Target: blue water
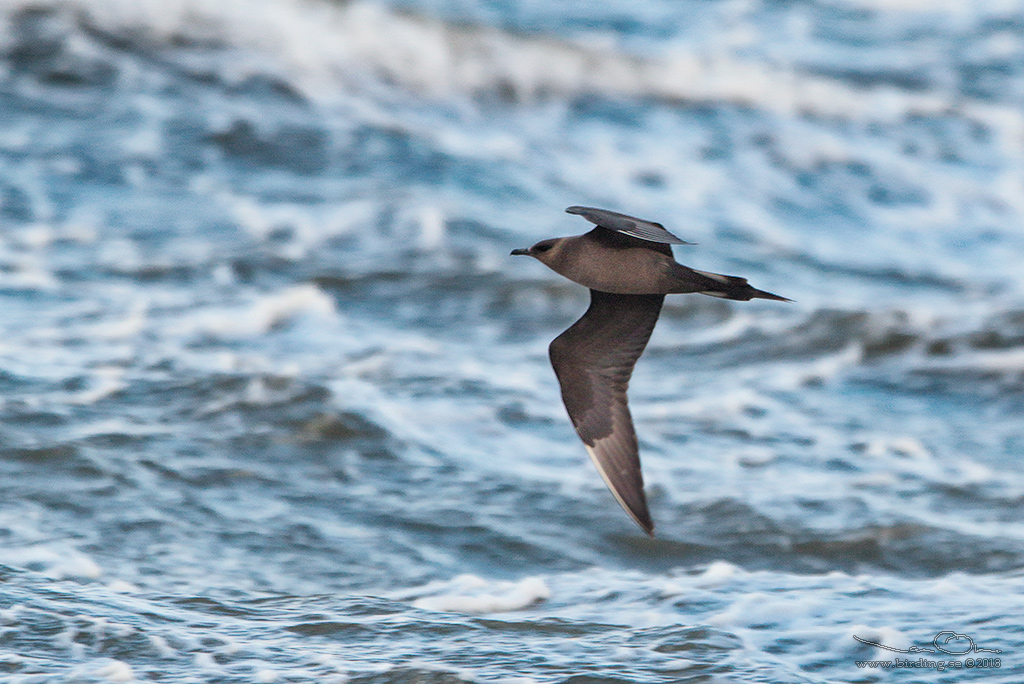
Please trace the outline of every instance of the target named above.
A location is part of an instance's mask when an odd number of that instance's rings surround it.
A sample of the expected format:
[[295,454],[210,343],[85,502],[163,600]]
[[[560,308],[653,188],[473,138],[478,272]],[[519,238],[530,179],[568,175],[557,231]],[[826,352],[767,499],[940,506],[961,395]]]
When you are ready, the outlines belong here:
[[[0,12],[0,682],[477,682],[585,684],[679,682],[1019,682],[1024,650],[1024,178],[1024,4],[854,0],[714,2],[436,2],[9,0]],[[695,245],[674,251],[690,267],[738,275],[796,302],[729,302],[694,295],[671,297],[629,389],[657,536],[648,539],[616,505],[567,421],[546,355],[547,344],[587,308],[586,291],[509,250],[588,228],[564,206],[596,205],[656,220]],[[939,651],[932,640],[942,632],[960,634]]]

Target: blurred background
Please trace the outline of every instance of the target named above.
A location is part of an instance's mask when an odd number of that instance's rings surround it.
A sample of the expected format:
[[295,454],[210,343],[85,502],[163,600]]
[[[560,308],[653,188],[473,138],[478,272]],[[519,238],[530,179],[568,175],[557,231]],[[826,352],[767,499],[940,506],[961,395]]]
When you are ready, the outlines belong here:
[[[1002,668],[916,672],[918,682],[1010,682],[1024,659],[1024,473],[1024,4],[1015,1],[783,0],[543,2],[527,0],[0,0],[0,680],[15,682],[573,682],[889,682],[894,674],[855,663],[900,655],[860,644],[853,636],[903,649],[928,646],[938,631],[957,631],[1000,653]],[[508,251],[590,227],[562,210],[573,203],[603,207],[658,221],[696,246],[676,247],[676,259],[694,268],[748,277],[754,286],[797,300],[792,304],[672,296],[633,378],[631,396],[657,538],[647,539],[608,494],[567,420],[545,350],[587,308],[587,291]]]

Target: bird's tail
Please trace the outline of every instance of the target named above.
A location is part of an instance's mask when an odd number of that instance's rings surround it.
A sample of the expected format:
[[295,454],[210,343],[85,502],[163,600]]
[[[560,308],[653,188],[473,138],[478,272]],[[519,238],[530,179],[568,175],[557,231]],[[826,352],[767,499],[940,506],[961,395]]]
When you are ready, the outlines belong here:
[[689,269],[696,275],[701,289],[695,290],[702,294],[726,299],[746,301],[756,298],[790,302],[790,299],[757,289],[749,285],[746,278],[717,274]]

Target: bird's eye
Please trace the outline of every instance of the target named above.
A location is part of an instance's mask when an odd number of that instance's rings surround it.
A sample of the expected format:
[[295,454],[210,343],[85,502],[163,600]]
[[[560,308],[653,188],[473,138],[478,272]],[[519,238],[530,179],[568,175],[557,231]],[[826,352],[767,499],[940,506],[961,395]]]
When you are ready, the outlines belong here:
[[549,243],[540,243],[534,246],[533,251],[540,253],[550,250],[553,245]]

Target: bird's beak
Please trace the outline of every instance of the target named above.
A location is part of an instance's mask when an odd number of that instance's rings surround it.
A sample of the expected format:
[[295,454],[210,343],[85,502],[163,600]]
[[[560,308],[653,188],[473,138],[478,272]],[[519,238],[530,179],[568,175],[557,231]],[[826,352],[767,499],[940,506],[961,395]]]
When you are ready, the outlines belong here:
[[511,251],[510,255],[529,255],[530,251],[527,249],[515,249]]

